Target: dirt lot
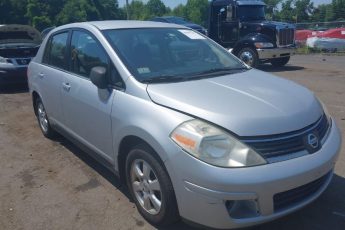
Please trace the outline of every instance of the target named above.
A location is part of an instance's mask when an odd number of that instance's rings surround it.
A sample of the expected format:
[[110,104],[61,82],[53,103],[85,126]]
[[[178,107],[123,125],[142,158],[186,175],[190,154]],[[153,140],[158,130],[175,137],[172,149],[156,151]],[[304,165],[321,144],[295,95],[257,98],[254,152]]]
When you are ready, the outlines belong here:
[[[122,187],[118,180],[108,171],[73,145],[62,138],[56,141],[47,140],[41,135],[32,110],[30,95],[24,90],[12,90],[0,91],[0,229],[139,229],[155,229],[143,219],[136,210],[133,203],[128,199],[128,194]],[[345,138],[345,57],[318,56],[294,56],[289,65],[281,69],[275,69],[268,65],[261,67],[261,69],[295,81],[314,91],[325,103],[341,128]],[[345,146],[336,167],[334,178],[329,188],[317,201],[300,211],[271,223],[261,225],[251,229],[277,229],[281,230],[294,229],[345,229]],[[168,229],[194,229],[180,222]]]

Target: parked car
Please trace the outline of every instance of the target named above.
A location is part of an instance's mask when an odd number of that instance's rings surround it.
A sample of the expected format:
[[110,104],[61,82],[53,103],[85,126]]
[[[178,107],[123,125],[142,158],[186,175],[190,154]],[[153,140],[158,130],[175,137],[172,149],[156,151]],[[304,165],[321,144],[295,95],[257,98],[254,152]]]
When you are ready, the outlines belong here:
[[306,29],[302,29],[300,30],[296,30],[295,35],[295,39],[296,45],[300,46],[304,46],[306,43],[307,38],[312,36],[315,35],[316,35],[317,31],[310,30]]
[[25,25],[20,25],[13,24],[9,25],[0,25],[0,86],[4,86],[16,84],[27,84],[27,76],[26,78],[27,67],[32,58],[36,55],[41,42],[41,38],[40,34],[37,30],[32,27]]
[[330,29],[322,32],[320,32],[316,33],[311,36],[307,38],[306,43],[308,47],[313,48],[319,49],[323,51],[330,52],[345,51],[345,27],[341,28]]
[[182,217],[186,220],[214,228],[234,228],[252,225],[272,220],[298,210],[316,199],[328,186],[332,178],[334,166],[340,150],[341,138],[336,122],[331,118],[323,104],[307,89],[297,84],[248,67],[237,58],[212,40],[184,26],[163,23],[131,21],[100,21],[70,24],[56,28],[46,37],[37,55],[29,65],[28,78],[35,113],[44,136],[51,138],[58,132],[69,138],[103,163],[126,183],[139,211],[146,220],[156,226],[170,224]]
[[205,35],[207,34],[207,30],[203,27],[194,23],[190,22],[185,19],[181,17],[171,16],[164,16],[162,17],[156,17],[151,19],[151,21],[168,23],[172,23],[185,26],[193,29]]

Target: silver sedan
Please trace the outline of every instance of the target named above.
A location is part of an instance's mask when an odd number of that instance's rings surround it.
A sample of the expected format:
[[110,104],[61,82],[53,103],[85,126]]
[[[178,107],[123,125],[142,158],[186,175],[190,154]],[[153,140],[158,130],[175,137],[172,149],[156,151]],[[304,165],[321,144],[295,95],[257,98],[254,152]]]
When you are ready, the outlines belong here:
[[332,178],[334,165],[340,149],[341,139],[336,123],[328,113],[325,106],[307,89],[294,83],[248,67],[226,50],[200,33],[179,25],[151,22],[127,21],[102,21],[70,24],[53,29],[46,37],[33,61],[29,65],[28,74],[29,86],[35,113],[44,137],[53,138],[57,132],[72,140],[114,172],[127,185],[139,211],[148,222],[159,226],[171,224],[181,217],[188,221],[215,228],[234,228],[248,226],[272,220],[297,210],[316,199],[328,186]]

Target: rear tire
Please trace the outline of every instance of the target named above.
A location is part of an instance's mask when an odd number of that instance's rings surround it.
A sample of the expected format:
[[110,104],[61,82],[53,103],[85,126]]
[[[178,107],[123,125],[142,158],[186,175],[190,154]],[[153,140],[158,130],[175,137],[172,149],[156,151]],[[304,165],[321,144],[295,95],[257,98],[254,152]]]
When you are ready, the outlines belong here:
[[258,66],[259,62],[259,60],[257,52],[254,48],[247,47],[245,48],[240,49],[236,56],[243,61],[243,62],[252,67],[255,68]]
[[161,162],[158,158],[153,150],[146,145],[142,144],[133,148],[129,153],[126,162],[126,180],[128,188],[139,212],[148,222],[156,226],[167,226],[179,220],[179,215],[174,190],[169,176]]
[[41,99],[41,98],[38,97],[35,102],[35,109],[36,115],[38,122],[40,128],[44,136],[50,139],[51,139],[57,136],[57,134],[55,130],[51,127],[45,108]]
[[281,67],[285,65],[289,62],[290,58],[290,56],[288,57],[278,58],[271,60],[271,64],[275,67]]

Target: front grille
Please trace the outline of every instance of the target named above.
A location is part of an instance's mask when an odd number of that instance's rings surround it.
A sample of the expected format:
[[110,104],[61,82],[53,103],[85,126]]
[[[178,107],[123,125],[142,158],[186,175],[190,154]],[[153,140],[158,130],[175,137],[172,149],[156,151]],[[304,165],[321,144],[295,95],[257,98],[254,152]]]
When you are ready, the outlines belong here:
[[[302,151],[306,151],[310,153],[310,154],[320,149],[322,142],[325,137],[330,126],[330,124],[325,114],[314,123],[300,130],[282,134],[249,138],[241,139],[249,146],[270,162],[280,161],[286,159],[290,159],[301,155],[292,155]],[[306,136],[312,133],[318,137],[319,143],[318,148],[310,148],[306,142]],[[279,160],[274,160],[276,158]],[[291,155],[291,157],[288,156]]]
[[285,46],[292,45],[294,44],[295,30],[292,28],[283,28],[285,29],[280,29],[277,31],[278,35],[278,46]]
[[273,198],[274,204],[274,212],[278,212],[285,209],[295,205],[309,198],[319,191],[322,186],[326,183],[331,174],[331,172],[330,172],[318,179],[309,183],[293,189],[283,192],[275,194]]

